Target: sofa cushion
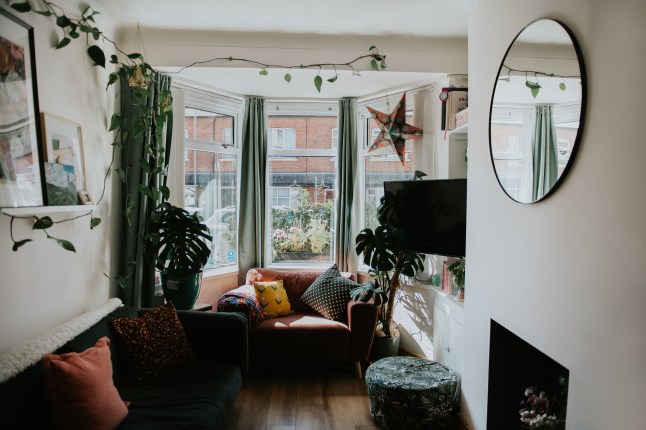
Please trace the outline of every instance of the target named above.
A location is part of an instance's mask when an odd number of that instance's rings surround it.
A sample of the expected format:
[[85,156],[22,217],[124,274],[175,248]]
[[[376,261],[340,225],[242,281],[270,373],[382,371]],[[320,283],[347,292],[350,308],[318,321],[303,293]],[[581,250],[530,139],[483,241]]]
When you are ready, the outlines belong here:
[[291,308],[290,302],[285,290],[282,280],[275,280],[277,281],[263,282],[254,282],[254,288],[257,299],[261,306],[263,311],[264,318],[273,318],[290,314],[294,312]]
[[225,420],[232,407],[241,385],[242,376],[239,365],[213,364],[201,364],[185,367],[158,377],[120,387],[120,394],[130,402],[128,415],[118,428],[119,430],[134,429],[213,429],[224,428]]
[[109,339],[103,336],[95,345],[80,353],[72,352],[60,355],[56,354],[48,354],[42,358],[44,373],[52,414],[57,428],[64,429],[81,429],[112,430],[127,416],[128,410],[118,393],[112,378],[112,366],[110,358]]
[[138,318],[118,318],[111,321],[120,343],[127,354],[134,378],[140,381],[150,377],[163,374],[195,361],[193,354],[190,349],[186,336],[173,304],[169,302],[154,309]]
[[341,276],[337,265],[334,264],[314,281],[301,297],[301,301],[328,319],[337,320],[343,319],[346,315],[347,311],[347,305],[350,300],[350,290],[358,286],[355,282]]

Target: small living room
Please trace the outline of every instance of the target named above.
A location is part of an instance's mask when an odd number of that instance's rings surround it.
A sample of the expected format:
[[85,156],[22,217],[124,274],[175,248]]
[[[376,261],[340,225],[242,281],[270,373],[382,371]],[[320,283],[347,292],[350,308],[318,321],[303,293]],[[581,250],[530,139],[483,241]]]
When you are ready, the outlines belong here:
[[251,1],[240,4],[202,1],[0,0],[0,232],[0,427],[10,429],[430,429],[481,430],[550,429],[646,429],[642,411],[646,390],[646,161],[644,106],[638,97],[622,98],[624,84],[638,85],[646,74],[646,5],[640,0],[427,0],[402,3]]

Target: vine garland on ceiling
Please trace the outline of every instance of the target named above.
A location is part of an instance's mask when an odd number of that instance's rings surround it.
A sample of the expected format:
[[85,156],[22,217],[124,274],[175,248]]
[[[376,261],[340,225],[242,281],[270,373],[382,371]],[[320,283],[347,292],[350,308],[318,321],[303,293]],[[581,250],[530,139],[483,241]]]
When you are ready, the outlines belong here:
[[[109,74],[106,89],[122,78],[133,91],[133,103],[148,95],[148,86],[153,78],[153,67],[148,64],[142,54],[137,52],[129,53],[123,50],[96,25],[95,17],[101,13],[87,6],[78,17],[69,16],[63,8],[47,0],[35,0],[41,5],[39,10],[34,9],[29,1],[13,2],[9,7],[21,13],[34,13],[54,19],[61,33],[54,49],[62,49],[85,34],[86,51],[94,66],[106,67],[106,58],[103,48],[98,45],[99,41],[112,45],[123,61],[116,55],[111,55],[109,63],[117,66],[117,71]],[[366,54],[346,62],[291,65],[268,64],[249,59],[232,57],[219,57],[201,61],[196,61],[180,69],[177,73],[194,66],[221,61],[246,63],[260,68],[259,75],[264,76],[269,75],[269,69],[287,69],[283,77],[286,82],[291,82],[292,78],[290,71],[297,69],[319,69],[314,79],[314,86],[320,93],[323,83],[322,71],[324,67],[334,69],[334,75],[326,79],[329,83],[335,83],[339,76],[338,69],[351,70],[353,76],[360,74],[355,67],[355,63],[369,58],[372,70],[378,71],[387,67],[385,55],[380,54],[376,46],[371,46]],[[113,113],[107,132],[115,132],[111,161],[104,176],[102,192],[97,206],[104,198],[107,180],[114,164],[117,149],[121,150],[129,137],[144,135],[144,128],[152,124],[160,137],[165,124],[171,116],[171,94],[161,94],[162,104],[138,113],[129,120],[123,119],[119,113]],[[90,230],[101,224],[101,219],[93,216],[93,210],[87,213],[53,222],[50,216],[37,217],[33,215],[34,223],[32,229],[43,231],[47,238],[54,240],[66,250],[76,252],[73,244],[69,241],[51,236],[46,230],[54,225],[90,216]],[[148,147],[147,152],[152,160],[142,159],[138,160],[139,166],[147,173],[167,173],[160,167],[163,162],[163,148],[157,148],[156,154]],[[157,199],[161,196],[164,200],[168,199],[170,192],[166,186],[158,186],[151,183],[140,185],[139,191],[146,198]],[[10,228],[10,237],[13,243],[12,249],[15,251],[33,239],[15,240],[13,233],[14,218],[25,219],[33,218],[4,214],[11,217]],[[127,180],[129,165],[114,169],[124,184]],[[127,219],[132,208],[128,201],[133,196],[128,196],[124,210]]]
[[[580,79],[582,76],[574,75],[570,76],[564,75],[560,75],[553,73],[547,73],[540,71],[515,69],[503,64],[501,70],[502,74],[502,69],[506,69],[508,74],[499,76],[499,81],[510,82],[510,78],[513,74],[520,75],[524,75],[526,80],[525,84],[530,90],[533,97],[536,98],[539,92],[542,87],[538,80],[539,75],[544,77],[553,78],[559,78],[563,81],[559,85],[560,91],[565,91],[566,89],[565,79]],[[534,75],[534,81],[529,81],[529,75]]]

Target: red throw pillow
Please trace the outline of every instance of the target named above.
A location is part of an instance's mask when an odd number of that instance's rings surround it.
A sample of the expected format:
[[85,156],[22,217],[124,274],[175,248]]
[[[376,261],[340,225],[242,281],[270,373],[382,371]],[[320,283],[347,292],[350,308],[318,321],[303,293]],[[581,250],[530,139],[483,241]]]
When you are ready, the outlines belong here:
[[172,301],[146,312],[141,318],[118,318],[110,321],[117,335],[119,342],[127,353],[128,361],[136,379],[140,381],[155,376],[167,373],[189,363],[195,362],[195,358],[191,350],[182,325]]
[[118,425],[128,414],[127,404],[121,399],[112,379],[112,366],[109,346],[110,340],[106,337],[101,337],[95,345],[80,353],[73,352],[60,355],[52,354],[43,357],[44,375],[53,417],[56,426],[60,429],[79,429],[110,430],[115,429]]

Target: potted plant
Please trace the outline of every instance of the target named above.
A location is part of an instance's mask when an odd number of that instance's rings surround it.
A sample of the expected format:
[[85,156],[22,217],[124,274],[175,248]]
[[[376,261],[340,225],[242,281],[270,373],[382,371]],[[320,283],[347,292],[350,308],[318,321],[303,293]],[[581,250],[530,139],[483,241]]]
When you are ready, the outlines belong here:
[[400,287],[400,275],[412,277],[419,271],[424,269],[422,255],[400,249],[396,230],[388,222],[389,209],[391,203],[386,197],[382,197],[380,205],[377,211],[379,224],[374,231],[367,227],[356,236],[356,249],[357,255],[362,254],[364,263],[370,267],[369,273],[373,278],[373,282],[367,283],[355,288],[351,292],[352,300],[366,302],[373,300],[378,307],[378,323],[371,353],[372,361],[388,356],[397,355],[399,344],[399,332],[393,320],[393,316],[396,294]]
[[463,300],[464,296],[465,268],[465,259],[461,258],[452,262],[448,264],[447,269],[451,274],[451,278],[453,286],[458,290],[457,295],[459,300]]
[[152,233],[148,237],[155,249],[155,267],[161,271],[162,288],[166,299],[172,301],[177,309],[192,309],[200,291],[202,269],[207,262],[211,252],[208,242],[212,241],[209,230],[196,213],[191,215],[187,210],[174,206],[167,202],[163,202],[156,208],[151,217]]

